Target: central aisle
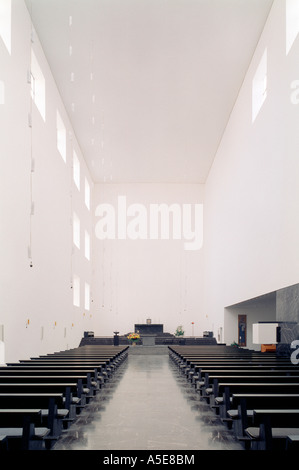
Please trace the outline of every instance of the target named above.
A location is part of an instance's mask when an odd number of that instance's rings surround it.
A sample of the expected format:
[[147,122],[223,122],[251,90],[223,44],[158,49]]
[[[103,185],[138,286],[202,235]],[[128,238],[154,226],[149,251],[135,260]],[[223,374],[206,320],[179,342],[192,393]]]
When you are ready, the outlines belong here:
[[55,446],[53,450],[218,450],[243,450],[242,446],[232,438],[231,434],[215,415],[205,402],[201,401],[199,396],[184,377],[180,376],[176,367],[172,362],[167,353],[153,355],[148,353],[132,350],[127,360],[117,371],[112,379],[98,395],[83,411],[74,424],[63,435]]

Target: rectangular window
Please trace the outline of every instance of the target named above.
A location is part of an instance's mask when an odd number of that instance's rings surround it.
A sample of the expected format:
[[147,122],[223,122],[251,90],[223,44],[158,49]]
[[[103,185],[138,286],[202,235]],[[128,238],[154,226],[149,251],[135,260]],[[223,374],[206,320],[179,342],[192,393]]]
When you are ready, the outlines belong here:
[[85,308],[86,310],[90,310],[90,285],[87,283],[85,283]]
[[286,54],[288,54],[292,46],[298,35],[299,31],[299,4],[298,0],[286,0]]
[[58,150],[62,157],[65,162],[66,162],[66,129],[62,119],[58,111],[57,112],[56,124],[57,132],[57,146]]
[[73,214],[73,242],[78,249],[80,249],[80,220],[75,212]]
[[85,201],[86,207],[87,207],[89,211],[90,209],[90,186],[87,179],[85,177]]
[[40,113],[45,122],[45,79],[36,57],[33,51],[31,51],[31,95],[32,99]]
[[80,307],[80,279],[78,276],[74,275],[73,278],[73,305],[79,307]]
[[86,230],[85,233],[85,256],[89,261],[90,259],[90,236],[88,232]]
[[255,74],[252,85],[252,123],[255,120],[267,96],[267,48],[265,50],[262,57]]
[[73,153],[73,179],[79,191],[80,189],[80,164],[79,160],[75,151]]
[[11,53],[11,0],[1,0],[0,3],[0,37],[2,38],[3,42],[5,45],[10,55]]

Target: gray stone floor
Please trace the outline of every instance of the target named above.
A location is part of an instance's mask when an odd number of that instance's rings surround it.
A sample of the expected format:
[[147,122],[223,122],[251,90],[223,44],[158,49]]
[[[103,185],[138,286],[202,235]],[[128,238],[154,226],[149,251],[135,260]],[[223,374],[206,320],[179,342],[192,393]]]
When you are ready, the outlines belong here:
[[209,407],[199,396],[178,370],[169,357],[167,347],[142,347],[136,346],[130,348],[129,356],[127,360],[117,371],[113,378],[97,396],[82,412],[74,424],[63,433],[53,450],[186,450],[243,450],[242,446],[234,440],[230,432]]

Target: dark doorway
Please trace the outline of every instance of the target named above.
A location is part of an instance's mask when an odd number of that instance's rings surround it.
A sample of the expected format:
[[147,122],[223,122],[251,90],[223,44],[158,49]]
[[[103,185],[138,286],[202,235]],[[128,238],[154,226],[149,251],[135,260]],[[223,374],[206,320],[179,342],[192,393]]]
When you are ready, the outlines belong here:
[[247,316],[245,315],[238,315],[238,345],[243,347],[246,346],[246,336],[247,320]]

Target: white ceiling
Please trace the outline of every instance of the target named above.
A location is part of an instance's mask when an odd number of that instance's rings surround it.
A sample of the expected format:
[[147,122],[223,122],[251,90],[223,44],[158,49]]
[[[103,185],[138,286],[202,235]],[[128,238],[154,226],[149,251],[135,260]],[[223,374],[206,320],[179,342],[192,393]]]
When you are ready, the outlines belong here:
[[34,27],[39,37],[87,164],[95,182],[132,182],[203,183],[206,179],[233,106],[271,7],[273,0],[25,0],[32,17]]

